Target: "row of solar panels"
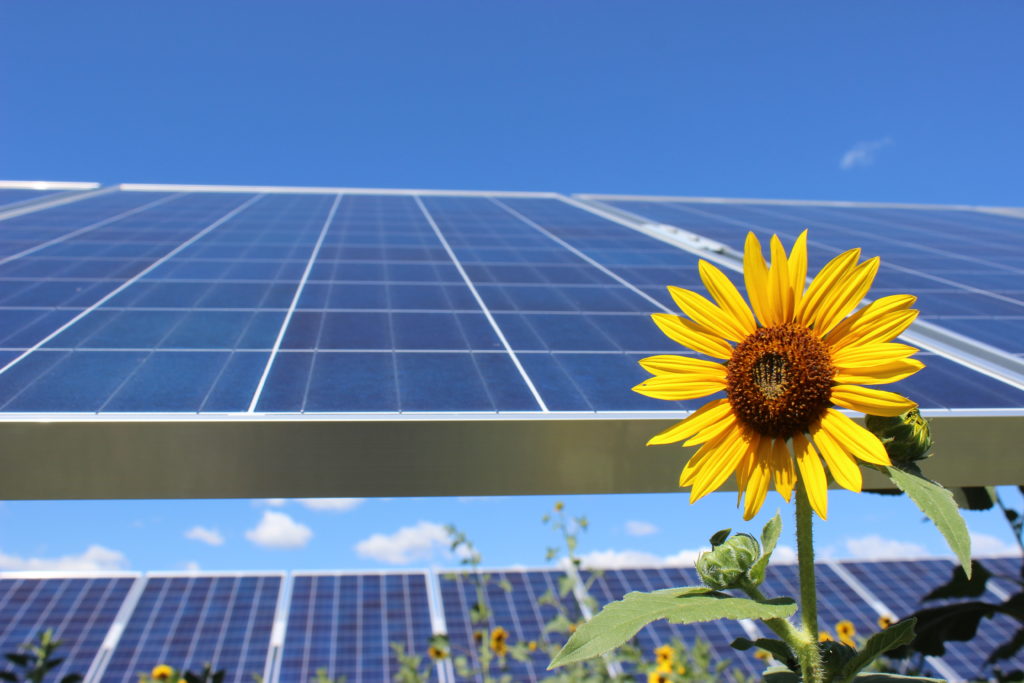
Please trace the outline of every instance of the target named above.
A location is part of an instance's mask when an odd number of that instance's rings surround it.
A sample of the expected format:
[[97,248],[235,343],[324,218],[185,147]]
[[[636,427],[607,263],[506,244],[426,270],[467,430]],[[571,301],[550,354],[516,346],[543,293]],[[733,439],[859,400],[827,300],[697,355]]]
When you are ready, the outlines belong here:
[[[482,627],[469,618],[477,594],[473,575],[406,572],[233,573],[52,575],[0,574],[0,652],[11,652],[46,628],[53,628],[66,658],[55,673],[54,680],[67,673],[82,673],[87,683],[130,683],[159,663],[197,670],[206,662],[227,671],[227,682],[248,683],[256,673],[269,682],[305,683],[324,668],[330,677],[345,676],[348,682],[390,680],[399,667],[389,644],[400,643],[406,651],[425,655],[433,633],[448,633],[453,654],[465,654],[476,664],[474,632]],[[920,597],[948,580],[953,564],[944,560],[823,563],[818,566],[821,623],[834,633],[834,623],[849,619],[863,638],[878,630],[879,616],[899,617],[918,609]],[[545,625],[563,611],[574,621],[582,612],[573,592],[560,600],[564,610],[539,599],[550,591],[557,596],[561,573],[553,570],[493,570],[485,587],[491,611],[486,626],[506,628],[512,642],[559,642],[563,636],[546,634]],[[637,643],[650,658],[656,646],[676,639],[692,644],[698,637],[710,644],[715,661],[730,660],[733,670],[755,675],[764,663],[729,647],[734,638],[770,635],[755,623],[722,621],[688,626],[657,622],[639,633]],[[1007,617],[984,622],[974,641],[952,644],[945,656],[928,660],[927,671],[957,681],[985,676],[985,656],[1011,636],[1014,624]],[[591,582],[590,593],[600,605],[631,592],[698,583],[693,569],[662,567],[603,571]],[[1000,601],[1017,591],[1013,579],[1020,576],[1020,559],[1002,558],[983,561],[996,576],[983,599]],[[779,564],[771,568],[764,590],[769,596],[797,594],[797,567]],[[524,662],[510,661],[508,671],[517,682],[543,679],[549,658],[540,649]],[[441,662],[436,669],[440,681],[456,680],[448,662]],[[1007,665],[1024,667],[1020,655]]]
[[855,245],[883,258],[873,295],[916,292],[923,316],[910,335],[925,347],[927,369],[903,385],[926,409],[1023,409],[1024,297],[1024,220],[1009,215],[961,209],[723,203],[692,201],[580,200],[544,195],[260,191],[187,192],[186,187],[128,191],[110,188],[25,204],[25,190],[0,189],[16,207],[0,216],[0,411],[11,413],[305,413],[642,411],[656,413],[695,407],[692,401],[673,406],[628,392],[644,375],[634,361],[648,354],[681,351],[646,319],[651,311],[674,310],[664,284],[702,289],[697,273],[697,255],[731,265],[747,231],[791,241],[808,225],[811,273],[839,251]]

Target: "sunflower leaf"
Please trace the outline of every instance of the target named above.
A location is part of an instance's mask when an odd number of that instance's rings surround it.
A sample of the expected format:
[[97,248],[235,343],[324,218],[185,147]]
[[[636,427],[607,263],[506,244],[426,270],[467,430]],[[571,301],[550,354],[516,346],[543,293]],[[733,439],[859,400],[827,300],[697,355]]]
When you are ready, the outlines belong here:
[[795,613],[797,604],[790,598],[778,598],[762,601],[734,597],[702,587],[664,589],[647,593],[633,592],[626,595],[622,600],[610,603],[588,622],[579,627],[549,665],[549,669],[599,656],[626,642],[648,623],[660,619],[666,619],[671,623],[692,623],[722,619],[762,619],[785,618]]
[[893,466],[884,468],[893,483],[910,497],[924,514],[936,525],[959,560],[967,577],[971,577],[970,540],[968,529],[951,492],[940,485],[926,478],[918,472],[907,471]]
[[766,523],[762,531],[761,537],[762,555],[748,572],[748,576],[755,586],[759,585],[763,582],[769,561],[778,541],[781,532],[782,524],[780,513],[777,511],[776,515]]
[[914,639],[916,619],[911,618],[899,622],[887,628],[872,635],[864,644],[859,652],[847,662],[837,677],[836,681],[844,681],[851,680],[856,673],[867,666],[884,653],[892,649],[909,643]]

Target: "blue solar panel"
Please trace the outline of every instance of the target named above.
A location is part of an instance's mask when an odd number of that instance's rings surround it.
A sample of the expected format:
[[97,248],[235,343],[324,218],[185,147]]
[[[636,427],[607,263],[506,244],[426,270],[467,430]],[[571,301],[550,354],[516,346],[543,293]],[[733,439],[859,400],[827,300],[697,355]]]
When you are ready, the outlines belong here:
[[[877,562],[843,563],[845,568],[899,617],[904,617],[919,609],[946,604],[950,601],[931,601],[924,603],[919,601],[935,588],[948,582],[952,575],[954,564],[943,560],[920,560],[911,562]],[[999,616],[992,620],[983,620],[974,639],[968,642],[949,642],[942,659],[965,679],[984,678],[987,673],[983,666],[984,659],[997,647],[1008,640],[1015,630],[1015,622],[1007,617]],[[1008,661],[1019,668],[1024,664],[1024,658],[1019,656]],[[996,599],[990,593],[981,599],[992,601]]]
[[105,683],[129,683],[137,681],[140,673],[149,672],[155,665],[166,664],[181,670],[200,671],[205,663],[210,663],[214,670],[225,669],[225,681],[236,683],[251,683],[254,673],[263,676],[269,652],[272,626],[282,580],[281,575],[263,575],[221,576],[197,575],[193,576],[150,576],[100,679]]
[[323,668],[331,681],[341,676],[349,683],[391,680],[398,670],[398,664],[390,647],[391,643],[402,643],[406,653],[425,655],[432,633],[425,573],[396,573],[392,574],[299,574],[294,577],[284,645],[281,655],[280,681],[309,681]]
[[0,210],[10,209],[19,206],[44,198],[52,196],[62,191],[59,190],[40,190],[26,189],[0,188]]
[[[474,670],[479,668],[478,645],[474,639],[474,632],[502,627],[509,633],[508,645],[535,642],[540,646],[526,661],[519,661],[507,656],[505,671],[516,681],[537,681],[545,678],[550,660],[547,650],[553,645],[560,647],[564,642],[564,634],[545,633],[545,626],[561,612],[552,604],[540,604],[539,599],[550,591],[563,605],[569,619],[577,622],[580,618],[579,607],[571,593],[563,600],[559,598],[559,583],[562,573],[555,571],[486,571],[490,578],[485,591],[491,613],[486,623],[474,624],[470,618],[470,612],[476,600],[476,588],[468,574],[459,573],[441,578],[441,592],[447,628],[453,654],[466,656]],[[492,674],[498,674],[498,664],[492,664]],[[502,584],[507,583],[508,591]]]
[[[47,629],[53,629],[54,638],[62,643],[53,656],[65,659],[51,674],[54,681],[74,672],[84,676],[88,671],[128,592],[136,579],[127,577],[96,577],[92,578],[0,578],[0,652],[13,652],[31,641],[38,642],[39,633]],[[13,666],[6,662],[3,670],[12,672]]]

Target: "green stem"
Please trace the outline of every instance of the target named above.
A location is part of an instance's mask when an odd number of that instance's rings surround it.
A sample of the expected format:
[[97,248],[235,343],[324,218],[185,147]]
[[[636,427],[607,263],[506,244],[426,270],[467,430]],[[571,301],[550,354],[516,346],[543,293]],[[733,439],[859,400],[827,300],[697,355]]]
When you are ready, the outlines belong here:
[[804,682],[809,683],[822,683],[824,679],[820,656],[817,645],[818,626],[813,541],[813,512],[802,480],[798,478],[796,488],[796,525],[801,601],[800,606],[805,644],[797,654],[800,661]]
[[[764,620],[765,624],[789,646],[794,653],[798,653],[806,648],[809,642],[813,644],[813,640],[808,641],[804,632],[798,629],[785,619],[778,618]],[[769,599],[751,582],[745,580],[739,585],[749,596],[759,601],[765,601]]]

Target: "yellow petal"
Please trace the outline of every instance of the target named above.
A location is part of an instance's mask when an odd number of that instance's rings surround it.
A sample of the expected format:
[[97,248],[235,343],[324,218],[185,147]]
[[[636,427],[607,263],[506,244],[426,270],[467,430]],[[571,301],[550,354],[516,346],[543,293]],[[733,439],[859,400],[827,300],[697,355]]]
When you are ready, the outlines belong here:
[[[908,295],[893,295],[874,301],[841,322],[826,336],[826,341],[835,347],[842,347],[853,341],[866,329],[874,326],[888,315],[907,310],[916,301],[916,297]],[[879,341],[888,341],[888,339],[883,339]],[[847,339],[851,336],[855,339]]]
[[786,443],[786,439],[775,439],[771,454],[772,473],[775,480],[776,489],[786,501],[790,501],[792,492],[796,482],[796,473],[793,461]]
[[857,266],[831,293],[826,295],[821,304],[813,326],[818,335],[822,337],[855,309],[867,293],[876,275],[880,262],[879,257],[874,257]]
[[843,414],[833,409],[828,409],[821,421],[821,428],[850,454],[863,461],[878,465],[891,465],[890,459],[878,437]]
[[722,308],[730,313],[739,327],[748,335],[753,333],[756,329],[756,321],[749,307],[731,281],[716,267],[704,260],[700,260],[698,265],[701,278],[708,291],[714,299]]
[[730,314],[709,301],[698,293],[692,291],[670,286],[668,289],[676,305],[691,319],[705,328],[724,338],[736,341],[741,341],[749,334]]
[[658,445],[679,442],[697,433],[706,426],[715,422],[731,411],[731,406],[726,398],[710,401],[682,421],[650,438],[646,445]]
[[[764,501],[770,480],[770,463],[766,460],[757,460],[746,485],[746,498],[744,512],[744,520],[751,520],[760,509]],[[762,438],[762,442],[770,439]]]
[[794,312],[798,310],[806,284],[807,266],[807,251],[806,244],[808,231],[804,230],[797,238],[790,252],[788,266],[790,281],[794,299]]
[[838,370],[832,380],[837,384],[848,384],[871,385],[884,384],[899,381],[917,372],[924,367],[923,363],[915,359],[898,359],[869,367],[853,368]]
[[692,374],[708,378],[720,378],[724,380],[727,374],[727,370],[724,364],[696,358],[672,355],[658,355],[642,359],[638,362],[644,369],[654,375],[684,374],[688,375]]
[[797,321],[807,325],[813,320],[823,299],[833,288],[836,284],[842,280],[855,265],[860,255],[860,249],[852,249],[835,257],[824,266],[808,287],[797,312]]
[[832,402],[841,407],[871,415],[882,416],[897,416],[917,405],[916,403],[894,392],[885,391],[854,385],[840,385],[832,388],[831,395]]
[[783,247],[777,235],[773,235],[770,241],[771,261],[771,266],[769,274],[769,288],[771,306],[778,316],[777,323],[783,323],[793,321],[793,299],[791,283],[788,268],[788,261]]
[[822,463],[811,442],[802,434],[795,434],[793,439],[794,450],[802,481],[812,508],[822,520],[827,519],[827,481]]
[[725,340],[693,322],[673,315],[656,313],[651,315],[654,321],[666,336],[682,345],[709,356],[724,359],[731,358],[732,348]]
[[744,276],[748,297],[754,312],[763,325],[768,326],[774,324],[777,317],[772,309],[769,294],[769,272],[763,257],[760,243],[753,232],[749,232],[746,239],[744,253]]
[[714,458],[720,449],[726,447],[736,433],[727,431],[722,433],[699,448],[686,464],[681,472],[679,482],[679,487],[691,486],[702,469],[710,458]]
[[811,428],[811,433],[814,443],[824,458],[836,483],[851,491],[860,492],[862,485],[862,476],[856,461],[830,433],[820,423]]
[[870,366],[880,363],[909,357],[919,350],[916,348],[905,344],[895,343],[875,343],[867,345],[850,345],[832,353],[832,361],[834,366],[840,369]]
[[740,430],[728,431],[719,448],[702,463],[693,482],[689,501],[693,503],[721,486],[735,470],[742,457],[752,450],[753,441],[750,435]]
[[714,439],[724,431],[735,428],[740,428],[734,412],[729,411],[715,422],[711,423],[704,427],[697,433],[685,442],[683,445],[688,447],[700,444]]
[[637,393],[653,398],[664,400],[686,400],[705,397],[709,395],[725,389],[727,383],[723,380],[709,379],[704,377],[673,374],[652,377],[631,389]]
[[747,452],[737,467],[735,474],[738,495],[737,500],[737,506],[742,499],[748,481],[751,473],[758,462],[762,459],[770,457],[771,438],[752,433],[753,438],[757,441],[756,447]]

